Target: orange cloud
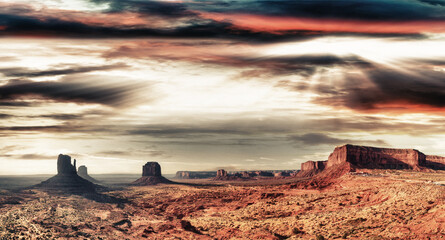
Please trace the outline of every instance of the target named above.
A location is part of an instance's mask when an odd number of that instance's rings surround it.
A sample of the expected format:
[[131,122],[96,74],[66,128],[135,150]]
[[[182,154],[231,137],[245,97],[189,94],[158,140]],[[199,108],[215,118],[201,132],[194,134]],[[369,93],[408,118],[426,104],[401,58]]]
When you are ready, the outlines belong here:
[[445,21],[439,21],[371,21],[349,20],[323,19],[284,17],[267,16],[247,14],[234,14],[210,13],[201,12],[197,13],[202,17],[219,21],[228,21],[238,27],[258,31],[263,31],[272,32],[276,31],[303,30],[322,31],[331,32],[348,32],[371,33],[418,33],[425,32],[440,33],[445,32]]

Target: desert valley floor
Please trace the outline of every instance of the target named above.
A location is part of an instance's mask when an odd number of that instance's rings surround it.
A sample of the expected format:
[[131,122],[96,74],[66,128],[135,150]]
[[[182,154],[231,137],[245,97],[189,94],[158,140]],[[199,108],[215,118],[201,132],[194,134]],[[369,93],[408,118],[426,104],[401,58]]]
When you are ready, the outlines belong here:
[[106,191],[99,194],[81,195],[56,194],[41,190],[2,190],[0,197],[0,239],[318,239],[445,239],[445,175],[443,171],[425,172],[394,170],[374,170],[369,173],[348,173],[320,188],[292,183],[299,180],[294,178],[284,178],[280,180],[230,181],[217,182],[208,180],[181,180],[184,184],[160,184],[155,186],[127,187]]

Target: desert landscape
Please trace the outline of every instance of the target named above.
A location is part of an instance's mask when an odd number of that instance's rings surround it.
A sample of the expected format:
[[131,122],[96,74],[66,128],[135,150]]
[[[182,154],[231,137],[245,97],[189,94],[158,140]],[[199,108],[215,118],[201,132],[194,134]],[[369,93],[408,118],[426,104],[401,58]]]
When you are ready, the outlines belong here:
[[180,240],[247,240],[290,239],[319,240],[342,239],[371,240],[445,240],[445,0],[45,0],[0,0],[0,240],[72,240]]
[[[385,149],[346,145],[336,148],[325,163],[308,162],[293,176],[255,176],[237,173],[229,174],[223,170],[218,171],[215,177],[195,179],[167,179],[162,177],[160,164],[152,161],[143,166],[143,176],[133,182],[108,184],[98,178],[94,184],[86,180],[79,180],[68,155],[60,155],[58,163],[59,175],[25,189],[2,190],[0,201],[0,239],[318,239],[445,239],[445,172],[443,166],[443,158],[426,156],[417,150],[407,149]],[[430,158],[435,161],[433,165],[425,160]]]

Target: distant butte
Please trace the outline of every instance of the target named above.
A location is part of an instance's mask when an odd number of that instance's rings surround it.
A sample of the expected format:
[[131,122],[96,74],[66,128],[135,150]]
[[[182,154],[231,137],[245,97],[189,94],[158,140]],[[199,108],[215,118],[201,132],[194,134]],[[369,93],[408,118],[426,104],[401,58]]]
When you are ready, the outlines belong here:
[[173,182],[169,180],[162,176],[161,171],[161,166],[156,162],[148,162],[143,166],[142,173],[142,177],[132,183],[134,185],[140,186],[155,185],[161,183],[171,183]]
[[80,166],[78,168],[77,174],[84,179],[88,180],[89,181],[94,183],[98,183],[99,181],[90,176],[88,173],[87,167],[84,165]]
[[71,164],[71,157],[68,155],[59,154],[57,161],[57,169],[58,173],[54,176],[43,182],[34,186],[35,188],[39,188],[51,190],[59,190],[65,192],[74,193],[91,192],[95,192],[97,186],[91,182],[87,180],[82,178],[77,174],[76,167],[76,160],[74,160],[74,164]]

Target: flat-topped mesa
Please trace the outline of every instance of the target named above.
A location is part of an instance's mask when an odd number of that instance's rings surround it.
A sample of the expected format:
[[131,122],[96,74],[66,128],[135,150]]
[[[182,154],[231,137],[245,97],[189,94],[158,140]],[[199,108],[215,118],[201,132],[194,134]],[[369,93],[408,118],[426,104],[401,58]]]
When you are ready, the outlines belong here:
[[155,185],[161,183],[172,183],[171,181],[163,177],[161,173],[161,166],[156,162],[147,162],[142,168],[142,177],[132,183],[133,185],[144,186],[151,185]]
[[161,173],[161,168],[159,164],[160,163],[154,162],[147,162],[143,167],[143,171],[142,176],[154,176],[158,177],[162,176]]
[[58,174],[65,174],[72,175],[77,173],[76,168],[76,161],[74,158],[74,162],[72,166],[71,161],[71,157],[68,155],[59,154],[57,161],[57,168]]
[[421,166],[425,166],[426,159],[426,155],[415,149],[400,149],[382,148],[358,146],[348,144],[342,146],[336,147],[333,152],[329,156],[327,164],[327,168],[345,163],[349,163],[360,168],[369,168],[373,169],[377,168],[390,169],[417,169]]

